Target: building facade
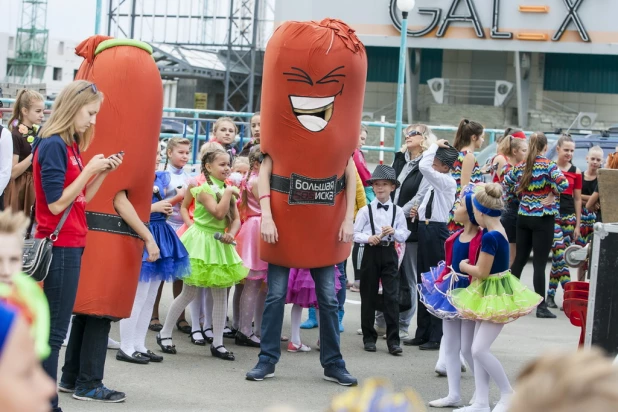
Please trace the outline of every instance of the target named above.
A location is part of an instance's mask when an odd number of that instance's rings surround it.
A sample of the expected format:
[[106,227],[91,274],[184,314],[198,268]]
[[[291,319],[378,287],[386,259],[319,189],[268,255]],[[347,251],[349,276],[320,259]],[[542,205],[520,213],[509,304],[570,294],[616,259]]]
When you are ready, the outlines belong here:
[[[408,19],[408,56],[404,121],[419,121],[435,124],[456,125],[462,116],[482,121],[487,127],[500,128],[515,124],[528,129],[552,130],[559,127],[606,128],[618,121],[618,33],[613,16],[618,15],[618,2],[607,0],[418,0]],[[276,6],[276,21],[295,20],[318,20],[329,17],[342,19],[356,30],[367,49],[369,66],[364,109],[366,119],[378,120],[384,115],[389,120],[394,120],[401,20],[401,13],[396,7],[396,0],[354,0],[297,2],[278,0]]]

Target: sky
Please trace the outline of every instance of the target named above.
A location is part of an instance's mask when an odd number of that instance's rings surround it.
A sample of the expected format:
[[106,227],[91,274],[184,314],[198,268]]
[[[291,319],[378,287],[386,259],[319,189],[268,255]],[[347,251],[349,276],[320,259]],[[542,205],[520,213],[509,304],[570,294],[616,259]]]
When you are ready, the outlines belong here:
[[[49,37],[53,38],[80,41],[89,36],[94,34],[96,10],[96,0],[48,0],[47,13],[47,27],[49,31]],[[0,32],[7,32],[12,35],[14,35],[21,21],[21,0],[2,0],[0,3]],[[107,10],[107,1],[103,0],[103,16],[104,18]],[[105,26],[105,20],[102,23],[102,31]]]

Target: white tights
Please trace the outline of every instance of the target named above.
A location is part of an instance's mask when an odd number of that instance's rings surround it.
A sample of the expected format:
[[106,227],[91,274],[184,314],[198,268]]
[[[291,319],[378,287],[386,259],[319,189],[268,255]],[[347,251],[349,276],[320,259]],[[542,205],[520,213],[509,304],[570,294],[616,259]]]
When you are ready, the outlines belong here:
[[130,318],[120,320],[121,351],[130,356],[135,352],[146,353],[145,340],[149,323],[160,282],[139,282],[137,288],[136,294],[132,309]]
[[447,398],[452,401],[459,401],[461,397],[460,387],[461,371],[460,351],[474,375],[475,368],[472,355],[471,347],[473,342],[475,327],[475,322],[467,320],[453,319],[453,320],[443,320],[443,334],[441,346],[444,347],[444,353],[449,391]]
[[201,324],[203,324],[203,330],[212,328],[212,317],[213,303],[211,290],[208,288],[198,288],[198,292],[196,298],[188,304],[191,316],[192,332],[199,331],[202,329]]
[[505,400],[509,398],[513,391],[505,372],[500,362],[490,351],[491,346],[499,335],[504,325],[485,321],[477,321],[472,346],[472,357],[474,361],[475,379],[476,392],[475,401],[472,407],[479,408],[489,408],[489,381],[490,377],[495,381],[501,393],[501,400]]
[[[252,323],[256,310],[256,306],[263,280],[259,279],[252,280],[246,279],[242,291],[239,307],[239,324],[240,332],[246,336],[257,342],[260,340],[255,336],[253,336],[252,327]],[[234,309],[234,318],[236,318],[236,309]]]
[[[297,346],[301,346],[300,329],[301,321],[303,309],[300,305],[294,304],[291,311],[291,342]],[[316,319],[319,319],[319,310],[315,308],[316,314]]]

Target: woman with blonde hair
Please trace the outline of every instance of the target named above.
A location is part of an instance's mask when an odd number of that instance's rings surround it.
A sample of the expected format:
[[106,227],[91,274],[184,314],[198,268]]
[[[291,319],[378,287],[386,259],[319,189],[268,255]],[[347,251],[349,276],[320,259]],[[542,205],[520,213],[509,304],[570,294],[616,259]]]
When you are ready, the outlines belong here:
[[[94,197],[107,175],[122,163],[122,155],[114,155],[107,158],[102,154],[95,155],[86,166],[82,164],[81,150],[86,150],[93,139],[97,113],[100,109],[103,97],[94,84],[82,79],[71,83],[63,89],[54,103],[51,115],[33,146],[33,175],[36,199],[35,208],[36,229],[35,238],[52,237],[55,241],[52,250],[52,262],[43,287],[50,306],[50,340],[51,354],[43,363],[44,369],[55,382],[57,375],[59,350],[65,338],[76,296],[82,256],[86,242],[87,228],[85,211],[86,203]],[[111,400],[124,399],[124,395],[103,387],[98,391],[100,400]],[[52,411],[60,411],[57,396],[52,402]]]

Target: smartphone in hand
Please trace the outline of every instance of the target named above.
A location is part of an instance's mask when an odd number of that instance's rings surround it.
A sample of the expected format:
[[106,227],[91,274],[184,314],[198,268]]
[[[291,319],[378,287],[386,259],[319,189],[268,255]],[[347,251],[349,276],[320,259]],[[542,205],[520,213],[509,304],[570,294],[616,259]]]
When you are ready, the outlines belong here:
[[124,151],[121,151],[115,154],[110,155],[107,159],[109,159],[114,156],[124,156]]

